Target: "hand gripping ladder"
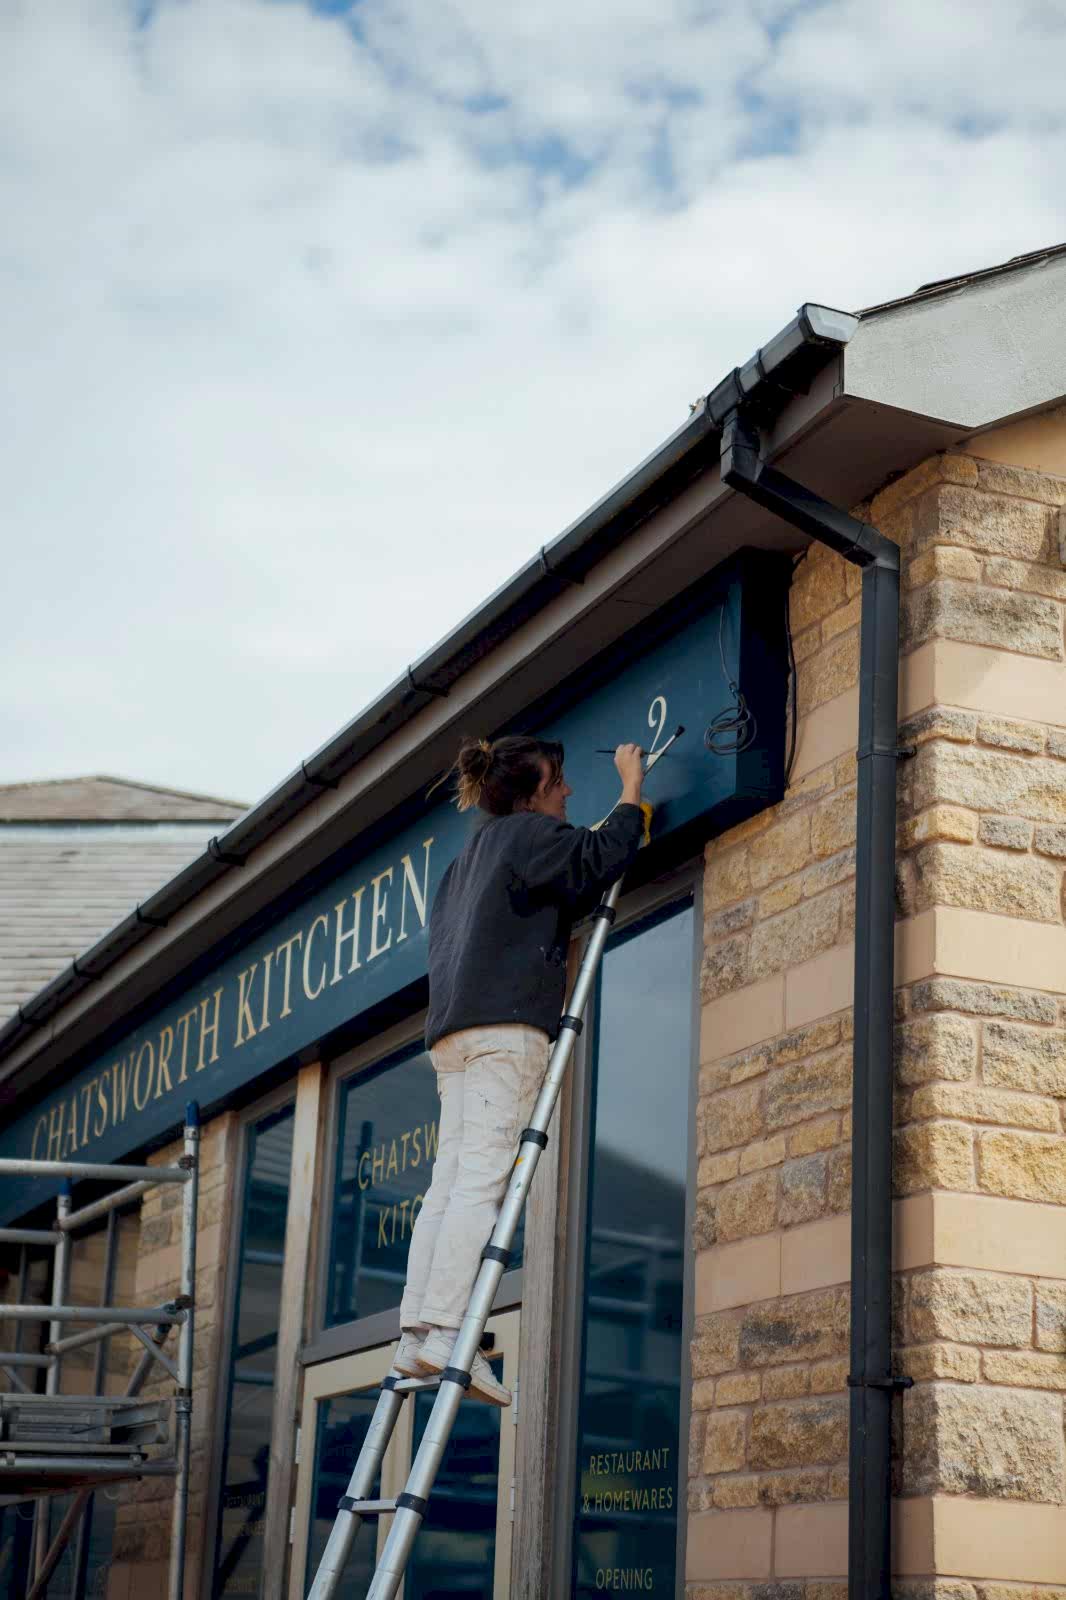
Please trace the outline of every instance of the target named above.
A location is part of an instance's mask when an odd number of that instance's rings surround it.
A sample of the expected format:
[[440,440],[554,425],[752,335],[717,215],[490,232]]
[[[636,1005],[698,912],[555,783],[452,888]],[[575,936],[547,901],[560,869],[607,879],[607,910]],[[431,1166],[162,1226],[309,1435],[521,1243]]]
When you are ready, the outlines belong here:
[[[395,1513],[395,1518],[365,1600],[395,1600],[461,1403],[502,1276],[510,1261],[510,1249],[542,1150],[548,1145],[547,1133],[615,912],[621,886],[620,877],[605,893],[593,916],[594,923],[528,1127],[520,1136],[519,1149],[490,1241],[483,1251],[481,1264],[448,1366],[437,1378],[411,1379],[392,1372],[382,1381],[381,1392],[307,1600],[334,1600],[354,1539],[365,1516]],[[431,1389],[438,1392],[403,1493],[392,1500],[368,1499],[407,1393]],[[647,760],[648,772],[684,731],[679,726],[669,740]]]

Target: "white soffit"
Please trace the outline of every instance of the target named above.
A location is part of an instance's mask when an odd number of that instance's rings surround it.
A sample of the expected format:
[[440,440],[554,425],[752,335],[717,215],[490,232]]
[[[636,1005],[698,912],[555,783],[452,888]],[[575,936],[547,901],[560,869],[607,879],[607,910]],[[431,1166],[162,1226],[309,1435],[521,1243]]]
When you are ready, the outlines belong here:
[[865,314],[843,353],[845,394],[938,419],[969,431],[1049,404],[1066,393],[1066,255],[1054,255],[987,278],[964,282],[923,299],[906,301]]

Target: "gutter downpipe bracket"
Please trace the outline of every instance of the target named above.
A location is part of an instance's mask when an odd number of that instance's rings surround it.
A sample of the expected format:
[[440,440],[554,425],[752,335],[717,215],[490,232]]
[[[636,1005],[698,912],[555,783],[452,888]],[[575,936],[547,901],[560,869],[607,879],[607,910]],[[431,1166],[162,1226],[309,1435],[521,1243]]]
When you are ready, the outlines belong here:
[[883,1378],[891,1371],[892,1239],[892,1177],[896,764],[912,751],[897,746],[900,557],[898,547],[878,532],[764,462],[758,430],[737,408],[722,421],[721,481],[862,568],[858,736],[852,1177],[848,1600],[889,1600],[891,1583],[891,1419],[893,1394],[905,1384]]

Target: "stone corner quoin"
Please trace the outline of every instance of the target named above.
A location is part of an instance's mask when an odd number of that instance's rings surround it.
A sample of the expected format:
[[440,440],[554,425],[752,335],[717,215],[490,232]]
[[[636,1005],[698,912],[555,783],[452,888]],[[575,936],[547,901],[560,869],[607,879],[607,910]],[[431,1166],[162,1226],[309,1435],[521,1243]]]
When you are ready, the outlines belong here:
[[[898,929],[894,1182],[897,1204],[894,1340],[896,1368],[915,1383],[897,1403],[894,1488],[904,1507],[942,1506],[968,1529],[952,1576],[900,1582],[900,1593],[957,1600],[1029,1600],[1034,1580],[1055,1600],[1066,1596],[1066,1494],[1066,922],[1066,578],[1058,536],[1066,514],[1066,479],[957,452],[935,456],[885,488],[861,513],[901,546],[901,740],[917,750],[899,769],[897,856]],[[860,654],[857,573],[827,549],[813,546],[795,574],[790,602],[797,666],[797,773],[783,802],[713,841],[705,851],[697,1196],[693,1233],[697,1283],[689,1473],[691,1597],[843,1596],[846,1567],[852,953],[854,933],[856,689]],[[932,1544],[920,1571],[936,1574]]]

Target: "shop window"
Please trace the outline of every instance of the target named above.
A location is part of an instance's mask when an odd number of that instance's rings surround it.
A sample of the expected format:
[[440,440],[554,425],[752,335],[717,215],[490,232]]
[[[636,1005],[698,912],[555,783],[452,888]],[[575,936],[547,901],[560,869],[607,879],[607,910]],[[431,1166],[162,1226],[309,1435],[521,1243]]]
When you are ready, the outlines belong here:
[[215,1598],[258,1594],[262,1565],[269,1452],[295,1108],[290,1104],[248,1127],[227,1400],[220,1517],[214,1591]]
[[[112,1214],[107,1230],[75,1240],[72,1255],[72,1299],[77,1302],[125,1305],[136,1304],[135,1281],[140,1232],[140,1210]],[[71,1600],[103,1600],[107,1593],[118,1507],[129,1494],[124,1485],[97,1489],[89,1501],[81,1527],[71,1549],[73,1576]],[[140,1356],[140,1347],[124,1329],[118,1336],[84,1353],[87,1367],[91,1359],[93,1374],[83,1372],[79,1386],[69,1383],[64,1369],[62,1388],[66,1392],[79,1392],[82,1384],[96,1393],[123,1394]],[[75,1292],[74,1275],[82,1245],[88,1246],[94,1269],[82,1290]],[[51,1580],[48,1600],[59,1600],[68,1593]],[[53,1526],[57,1526],[62,1512],[56,1509]],[[65,1362],[83,1352],[72,1352]]]
[[[21,1600],[28,1592],[31,1582],[35,1501],[0,1508],[0,1597],[4,1600]],[[52,1251],[24,1247],[12,1255],[3,1291],[3,1299],[11,1303],[47,1303],[51,1298]],[[39,1355],[47,1338],[47,1324],[3,1321],[0,1307],[0,1344],[6,1350]],[[44,1393],[44,1373],[30,1368],[18,1368],[20,1378],[32,1389]],[[14,1387],[5,1374],[2,1382],[6,1390]]]
[[[339,1090],[338,1133],[329,1257],[326,1320],[328,1326],[358,1320],[398,1307],[402,1295],[412,1228],[428,1187],[437,1146],[439,1106],[434,1070],[428,1053],[417,1044],[394,1054],[370,1072],[344,1079]],[[520,1265],[522,1236],[518,1237],[513,1265]]]
[[0,1595],[5,1600],[19,1600],[28,1593],[31,1581],[34,1509],[34,1502],[23,1502],[18,1504],[0,1508]]
[[630,1589],[672,1598],[676,1591],[686,1217],[686,1180],[689,1148],[694,910],[688,902],[619,932],[607,946],[599,978],[591,1054],[592,1102],[582,1320],[572,1594],[582,1597]]

